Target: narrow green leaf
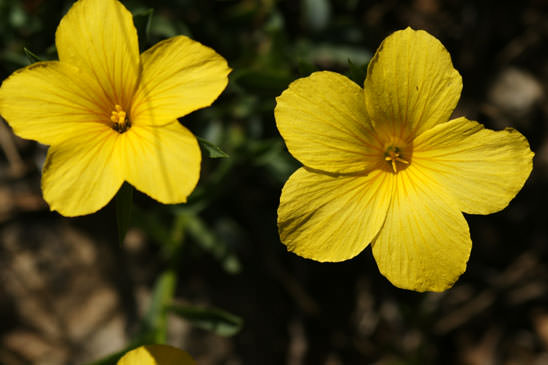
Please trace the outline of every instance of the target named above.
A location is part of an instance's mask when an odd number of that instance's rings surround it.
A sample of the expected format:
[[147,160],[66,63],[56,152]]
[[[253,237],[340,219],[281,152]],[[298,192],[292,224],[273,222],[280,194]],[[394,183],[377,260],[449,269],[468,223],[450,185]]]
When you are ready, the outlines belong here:
[[27,58],[31,64],[37,62],[43,61],[44,60],[28,49],[29,48],[24,47],[24,52]]
[[197,139],[203,151],[207,152],[209,158],[226,158],[230,157],[228,154],[221,150],[221,148],[215,145],[203,138],[196,136]]
[[216,308],[212,308],[178,304],[168,306],[169,311],[188,321],[197,327],[214,332],[215,333],[222,336],[232,336],[239,332],[243,326],[243,319],[240,317],[220,309]]
[[156,281],[150,304],[147,312],[144,318],[140,332],[137,338],[139,342],[154,343],[162,344],[166,342],[167,336],[167,305],[172,302],[174,296],[176,284],[176,274],[174,270],[168,269],[162,273]]
[[122,350],[111,354],[101,359],[88,364],[89,365],[115,365],[122,356],[129,351],[146,344],[156,343],[161,344],[165,343],[167,339],[167,312],[168,304],[172,302],[175,290],[176,282],[176,273],[172,270],[165,270],[158,278],[155,284],[150,303],[147,311],[141,323],[141,327],[131,343]]
[[279,139],[262,139],[255,142],[249,142],[250,154],[255,165],[265,167],[274,179],[280,183],[285,182],[293,172],[297,169],[299,164],[287,152],[282,141]]
[[116,196],[116,212],[118,231],[118,241],[121,246],[129,225],[130,220],[133,196],[133,187],[127,183],[125,181],[122,186],[118,192]]
[[238,274],[241,270],[241,266],[240,261],[224,240],[214,233],[214,230],[207,226],[207,224],[197,215],[189,213],[181,213],[184,215],[185,223],[185,228],[192,239],[202,248],[214,256],[221,264],[224,270],[231,274]]

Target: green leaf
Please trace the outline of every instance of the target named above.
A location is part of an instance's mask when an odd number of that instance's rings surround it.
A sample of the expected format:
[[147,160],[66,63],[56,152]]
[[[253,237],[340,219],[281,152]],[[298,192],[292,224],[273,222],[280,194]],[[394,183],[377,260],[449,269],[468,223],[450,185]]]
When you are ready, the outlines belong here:
[[133,196],[133,187],[127,183],[125,181],[122,186],[118,192],[116,196],[116,214],[118,230],[118,241],[121,246],[129,225],[130,220]]
[[146,314],[141,323],[139,331],[132,342],[122,350],[111,354],[101,359],[88,364],[89,365],[115,365],[124,354],[142,345],[154,343],[162,344],[166,342],[167,338],[167,318],[168,304],[172,302],[175,290],[176,282],[176,274],[174,270],[166,270],[160,275],[155,284],[150,303]]
[[207,152],[208,157],[213,158],[226,158],[231,157],[226,153],[219,147],[210,142],[203,138],[196,136],[197,139],[203,151]]
[[31,64],[37,62],[43,61],[43,59],[28,49],[29,48],[24,47],[23,49],[25,54],[27,58]]
[[232,336],[239,332],[243,326],[243,319],[240,317],[217,308],[212,308],[178,304],[168,306],[168,310],[193,324],[195,326],[215,333],[222,336]]
[[137,343],[157,343],[162,344],[166,342],[167,336],[167,310],[168,304],[172,302],[174,295],[176,284],[176,274],[174,270],[168,269],[162,273],[156,282],[148,310],[143,320],[137,339]]
[[265,167],[271,176],[279,183],[285,182],[294,171],[298,168],[299,164],[287,152],[282,141],[279,139],[271,139],[269,140],[263,139],[255,142],[256,143],[249,142],[248,145],[250,148],[250,155],[253,156],[253,161],[255,165]]
[[231,274],[238,274],[241,270],[241,266],[240,261],[227,244],[215,234],[211,228],[207,226],[205,222],[197,215],[189,213],[181,212],[185,220],[185,228],[192,239],[205,250],[214,256],[221,264],[224,270]]

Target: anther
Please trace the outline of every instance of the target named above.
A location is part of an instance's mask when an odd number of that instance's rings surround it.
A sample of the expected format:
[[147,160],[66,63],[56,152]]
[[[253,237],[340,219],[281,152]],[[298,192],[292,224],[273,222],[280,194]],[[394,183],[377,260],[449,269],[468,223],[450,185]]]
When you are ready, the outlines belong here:
[[115,105],[114,109],[115,109],[111,114],[110,120],[113,122],[112,127],[114,130],[120,133],[124,133],[126,131],[131,127],[131,123],[129,119],[126,114],[126,113],[120,105]]
[[391,146],[389,147],[388,147],[384,155],[385,157],[385,161],[389,162],[391,165],[394,173],[397,173],[397,164],[395,163],[399,162],[404,164],[409,165],[409,162],[401,157],[401,152],[399,148],[397,147]]

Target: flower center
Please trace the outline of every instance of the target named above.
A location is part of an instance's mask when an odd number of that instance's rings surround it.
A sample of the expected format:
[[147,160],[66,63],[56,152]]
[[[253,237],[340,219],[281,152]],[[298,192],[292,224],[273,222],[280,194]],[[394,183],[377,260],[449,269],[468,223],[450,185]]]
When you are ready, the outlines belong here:
[[131,123],[126,113],[120,105],[116,104],[111,114],[110,120],[113,122],[112,127],[114,130],[121,134],[127,131],[131,127]]
[[409,165],[409,161],[403,158],[402,157],[401,149],[399,147],[391,145],[386,150],[384,154],[384,160],[390,164],[394,173],[398,173],[398,163],[404,164],[405,165]]

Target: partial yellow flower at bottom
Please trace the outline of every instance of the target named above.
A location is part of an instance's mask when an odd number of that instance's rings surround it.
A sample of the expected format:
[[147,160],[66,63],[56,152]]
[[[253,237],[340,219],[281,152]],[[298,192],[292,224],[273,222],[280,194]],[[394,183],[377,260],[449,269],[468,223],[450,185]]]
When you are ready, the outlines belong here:
[[57,28],[56,41],[59,61],[40,62],[16,71],[4,81],[0,90],[0,112],[19,137],[35,140],[50,146],[43,170],[42,183],[43,196],[52,209],[66,216],[74,216],[92,213],[105,206],[117,192],[124,181],[162,203],[180,203],[185,201],[196,185],[200,174],[201,153],[195,136],[178,122],[177,118],[196,110],[210,105],[226,87],[230,70],[225,60],[213,50],[184,36],[173,37],[160,42],[140,55],[137,36],[131,13],[117,0],[80,0],[74,3]]
[[155,344],[153,345],[147,345],[139,347],[125,354],[117,363],[117,365],[194,365],[195,363],[191,356],[184,351],[171,346]]
[[282,190],[278,212],[278,227],[281,240],[289,250],[301,256],[319,261],[343,261],[355,256],[371,243],[373,255],[381,273],[397,287],[420,291],[442,291],[450,287],[465,270],[472,245],[468,226],[462,214],[490,214],[503,209],[520,190],[531,171],[533,154],[526,139],[516,130],[493,131],[463,117],[449,120],[460,96],[462,85],[461,76],[453,67],[449,53],[437,39],[425,32],[408,28],[391,34],[384,40],[369,64],[363,89],[344,76],[331,72],[318,72],[294,82],[278,97],[275,112],[276,123],[290,153],[304,165],[289,178]]

